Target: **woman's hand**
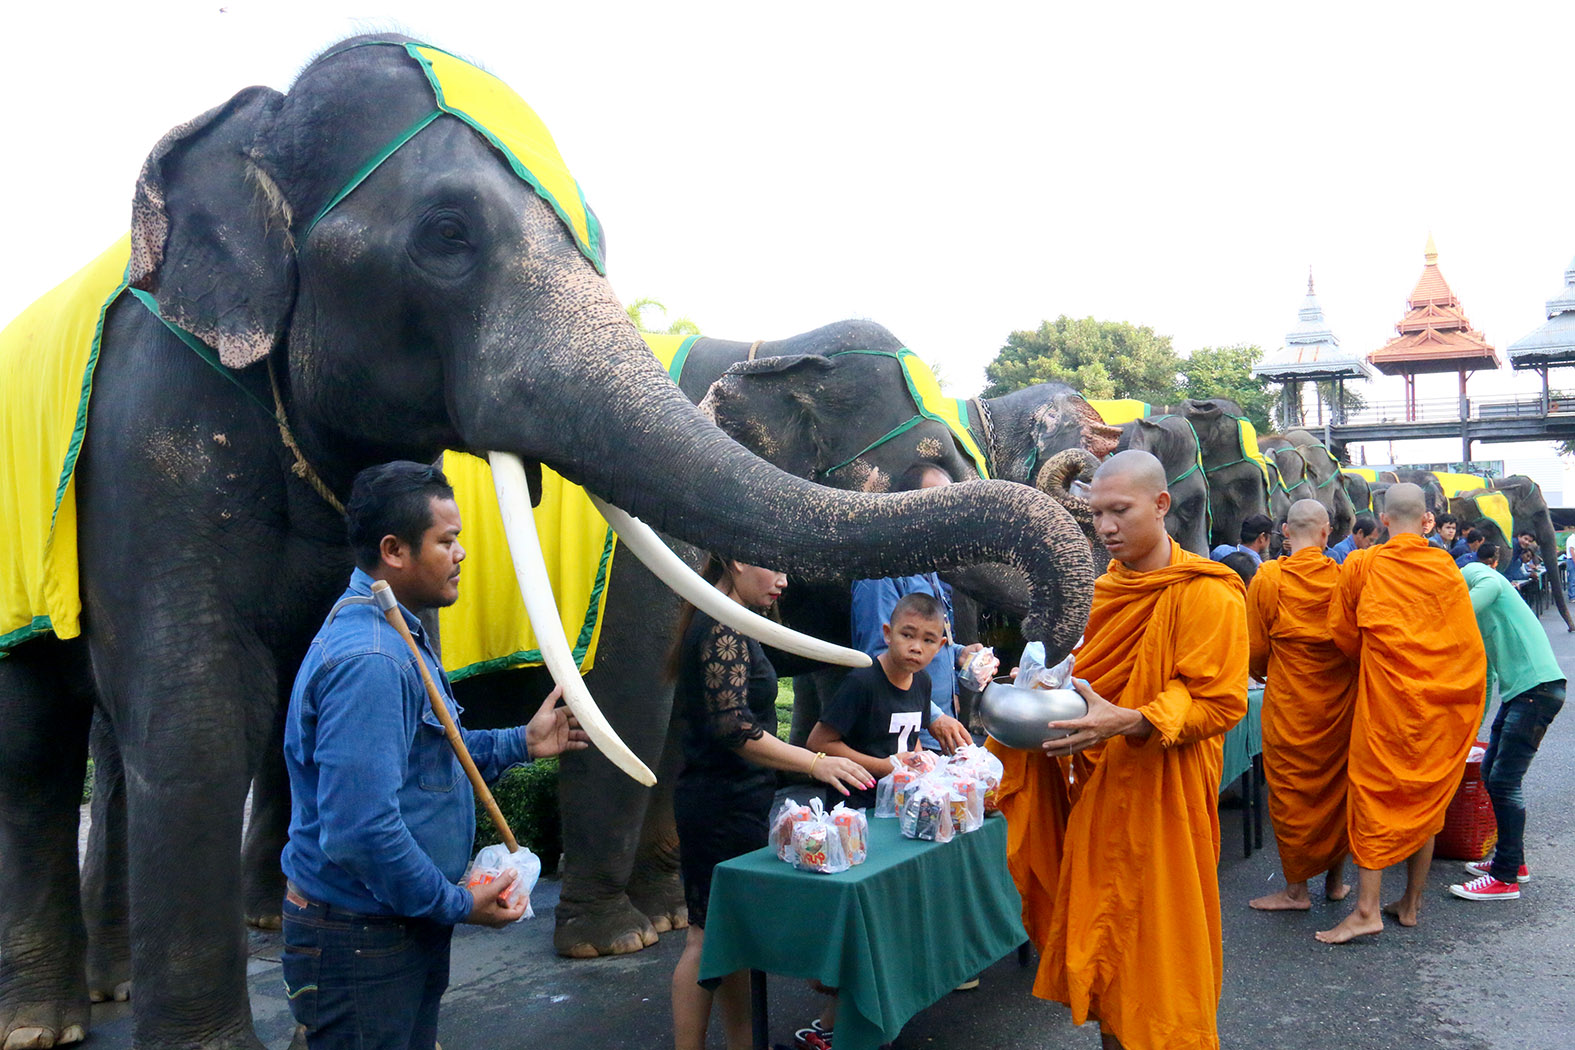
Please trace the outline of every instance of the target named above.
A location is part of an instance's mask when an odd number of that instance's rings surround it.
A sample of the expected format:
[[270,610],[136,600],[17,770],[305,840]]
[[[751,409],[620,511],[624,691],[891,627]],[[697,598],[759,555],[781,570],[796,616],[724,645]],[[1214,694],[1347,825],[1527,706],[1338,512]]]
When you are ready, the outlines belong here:
[[852,789],[869,789],[875,787],[875,781],[869,772],[856,762],[850,759],[816,753],[812,759],[808,771],[813,778],[837,789],[845,796],[850,795]]

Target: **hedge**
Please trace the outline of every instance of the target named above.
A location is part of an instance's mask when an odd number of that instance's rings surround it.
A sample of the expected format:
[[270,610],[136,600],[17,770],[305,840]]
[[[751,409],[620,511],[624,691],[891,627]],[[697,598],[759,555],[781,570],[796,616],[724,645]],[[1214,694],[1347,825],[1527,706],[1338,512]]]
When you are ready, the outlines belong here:
[[[562,849],[562,841],[558,801],[558,761],[554,756],[508,770],[493,786],[493,794],[504,817],[520,843],[528,847],[541,858],[544,875],[555,874]],[[485,846],[500,842],[501,837],[478,799],[475,837],[472,853]]]

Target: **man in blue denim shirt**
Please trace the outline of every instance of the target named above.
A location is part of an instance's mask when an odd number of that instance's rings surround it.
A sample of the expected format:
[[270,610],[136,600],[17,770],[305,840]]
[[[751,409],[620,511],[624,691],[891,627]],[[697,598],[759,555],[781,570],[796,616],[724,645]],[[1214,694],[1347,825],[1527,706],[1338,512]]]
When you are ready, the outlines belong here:
[[[347,512],[348,531],[358,568],[314,640],[297,674],[287,719],[285,753],[292,792],[290,837],[281,860],[289,882],[284,908],[284,977],[293,1013],[312,1048],[432,1048],[440,998],[447,985],[451,928],[460,921],[500,927],[522,916],[525,894],[509,894],[513,873],[473,891],[457,885],[469,861],[474,831],[474,794],[431,708],[413,654],[373,603],[370,586],[379,578],[388,583],[427,666],[457,720],[459,708],[416,613],[455,602],[463,548],[458,509],[442,472],[419,463],[394,462],[365,470],[356,478]],[[556,705],[556,690],[526,726],[501,731],[460,731],[479,770],[490,781],[512,765],[586,745],[584,735]]]

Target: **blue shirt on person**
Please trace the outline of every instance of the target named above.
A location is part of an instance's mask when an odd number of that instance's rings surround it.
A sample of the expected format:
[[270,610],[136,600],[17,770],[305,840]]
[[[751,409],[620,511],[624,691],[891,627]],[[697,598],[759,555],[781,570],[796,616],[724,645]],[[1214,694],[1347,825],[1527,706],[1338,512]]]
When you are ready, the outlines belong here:
[[1343,540],[1325,550],[1326,555],[1333,559],[1338,564],[1342,564],[1349,555],[1357,549],[1354,534],[1348,536]]
[[[924,593],[938,598],[943,604],[948,636],[952,635],[954,615],[950,587],[934,572],[901,577],[857,580],[852,587],[852,646],[874,657],[886,649],[882,628],[887,623],[898,600],[908,593]],[[941,715],[954,717],[959,655],[964,647],[954,642],[943,643],[926,670],[931,683],[931,721]],[[921,733],[920,742],[928,749],[939,750],[939,742],[926,730]]]
[[[466,920],[472,908],[471,894],[457,884],[468,864],[475,831],[474,794],[431,707],[415,661],[407,645],[370,600],[372,577],[356,568],[343,595],[315,637],[297,674],[288,710],[284,750],[293,798],[289,840],[281,857],[284,873],[309,899],[361,914],[428,918],[453,925]],[[460,732],[482,776],[490,782],[511,766],[529,761],[524,728]],[[460,709],[418,619],[401,606],[400,610],[457,723]]]

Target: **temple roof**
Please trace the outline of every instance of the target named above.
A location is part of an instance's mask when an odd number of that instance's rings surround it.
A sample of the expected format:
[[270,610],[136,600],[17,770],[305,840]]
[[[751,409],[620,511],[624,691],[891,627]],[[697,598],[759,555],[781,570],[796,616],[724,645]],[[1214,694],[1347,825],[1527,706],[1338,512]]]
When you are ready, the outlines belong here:
[[1546,303],[1547,321],[1540,327],[1509,346],[1506,352],[1513,367],[1524,368],[1575,363],[1575,260],[1572,260],[1564,274],[1565,286]]
[[1372,378],[1372,370],[1358,355],[1340,349],[1338,339],[1327,324],[1315,294],[1312,274],[1309,269],[1307,294],[1299,311],[1297,324],[1286,336],[1286,345],[1266,360],[1254,366],[1252,370],[1253,377],[1279,382],[1309,380],[1318,381],[1349,378]]
[[1430,234],[1424,254],[1424,270],[1408,300],[1408,312],[1396,326],[1398,336],[1368,355],[1368,361],[1387,375],[1413,374],[1497,368],[1500,363],[1495,350],[1482,333],[1474,330],[1437,265],[1437,250]]

